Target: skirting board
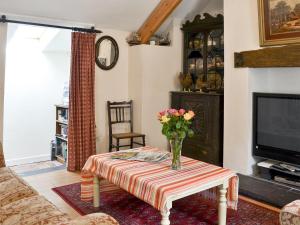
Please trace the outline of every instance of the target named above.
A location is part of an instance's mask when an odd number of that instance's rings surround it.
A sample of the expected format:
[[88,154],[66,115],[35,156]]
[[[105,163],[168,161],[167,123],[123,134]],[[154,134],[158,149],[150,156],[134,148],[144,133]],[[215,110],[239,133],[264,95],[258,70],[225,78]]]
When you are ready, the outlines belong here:
[[51,159],[50,154],[45,154],[47,155],[41,155],[30,157],[18,158],[14,159],[10,159],[6,160],[6,164],[7,166],[11,166],[25,164],[37,162],[46,161]]

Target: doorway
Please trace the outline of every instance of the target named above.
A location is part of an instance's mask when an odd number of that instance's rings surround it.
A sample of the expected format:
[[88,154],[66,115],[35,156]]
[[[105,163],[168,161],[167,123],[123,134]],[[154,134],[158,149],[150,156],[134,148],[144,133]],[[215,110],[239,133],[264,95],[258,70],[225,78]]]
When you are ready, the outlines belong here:
[[64,95],[64,89],[68,88],[70,72],[71,50],[71,31],[51,28],[24,25],[8,24],[7,40],[4,105],[4,114],[3,143],[7,163],[9,166],[51,160],[51,141],[55,139],[56,127],[56,109],[54,105],[63,104],[65,100]]

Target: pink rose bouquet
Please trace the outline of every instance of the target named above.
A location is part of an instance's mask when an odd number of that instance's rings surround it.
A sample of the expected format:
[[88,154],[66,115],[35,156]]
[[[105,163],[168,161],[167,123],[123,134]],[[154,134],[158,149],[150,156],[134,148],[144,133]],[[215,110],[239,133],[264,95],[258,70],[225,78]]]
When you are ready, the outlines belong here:
[[194,134],[193,130],[190,127],[192,123],[192,120],[196,114],[192,111],[187,111],[183,109],[168,109],[158,113],[158,119],[162,125],[162,134],[166,136],[170,143],[172,154],[171,153],[172,159],[172,169],[177,170],[181,169],[181,159],[180,161],[182,145],[183,141],[186,136],[192,137]]
[[158,113],[158,118],[160,122],[161,122],[163,126],[162,128],[162,132],[167,138],[169,140],[176,138],[179,138],[184,139],[187,135],[191,137],[194,133],[192,129],[190,129],[190,126],[195,115],[196,114],[192,111],[187,111],[183,109],[168,109]]

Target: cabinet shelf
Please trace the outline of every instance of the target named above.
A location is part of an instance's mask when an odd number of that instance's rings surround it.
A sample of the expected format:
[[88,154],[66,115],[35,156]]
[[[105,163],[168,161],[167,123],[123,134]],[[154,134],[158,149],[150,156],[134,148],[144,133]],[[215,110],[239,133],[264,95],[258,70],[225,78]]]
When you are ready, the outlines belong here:
[[57,160],[58,161],[62,163],[65,163],[65,160],[63,156],[61,155],[55,155],[55,156]]
[[202,48],[189,48],[186,50],[193,51],[202,51],[204,49]]
[[56,120],[56,122],[61,124],[68,125],[68,122],[64,121]]
[[59,139],[67,142],[68,141],[67,137],[64,137],[60,135],[56,135],[56,139],[57,137]]

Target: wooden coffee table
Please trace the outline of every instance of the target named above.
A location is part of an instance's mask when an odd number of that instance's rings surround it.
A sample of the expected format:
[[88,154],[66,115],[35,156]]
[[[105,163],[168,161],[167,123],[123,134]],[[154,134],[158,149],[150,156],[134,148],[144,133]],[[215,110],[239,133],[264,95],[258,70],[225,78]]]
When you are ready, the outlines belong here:
[[[99,207],[100,203],[100,192],[99,179],[105,179],[121,188],[129,193],[151,205],[160,211],[162,216],[161,225],[170,225],[169,216],[173,201],[207,190],[214,188],[218,188],[219,192],[219,198],[218,217],[219,225],[225,225],[226,221],[227,203],[234,208],[237,198],[237,180],[235,172],[226,169],[185,157],[182,157],[182,169],[178,171],[170,170],[170,160],[159,163],[154,163],[135,161],[131,161],[111,159],[111,152],[90,157],[83,169],[84,173],[90,175],[93,180],[93,201],[94,207]],[[149,147],[144,147],[140,150],[157,150],[157,149]],[[228,194],[229,200],[226,197],[227,189],[230,189]]]

